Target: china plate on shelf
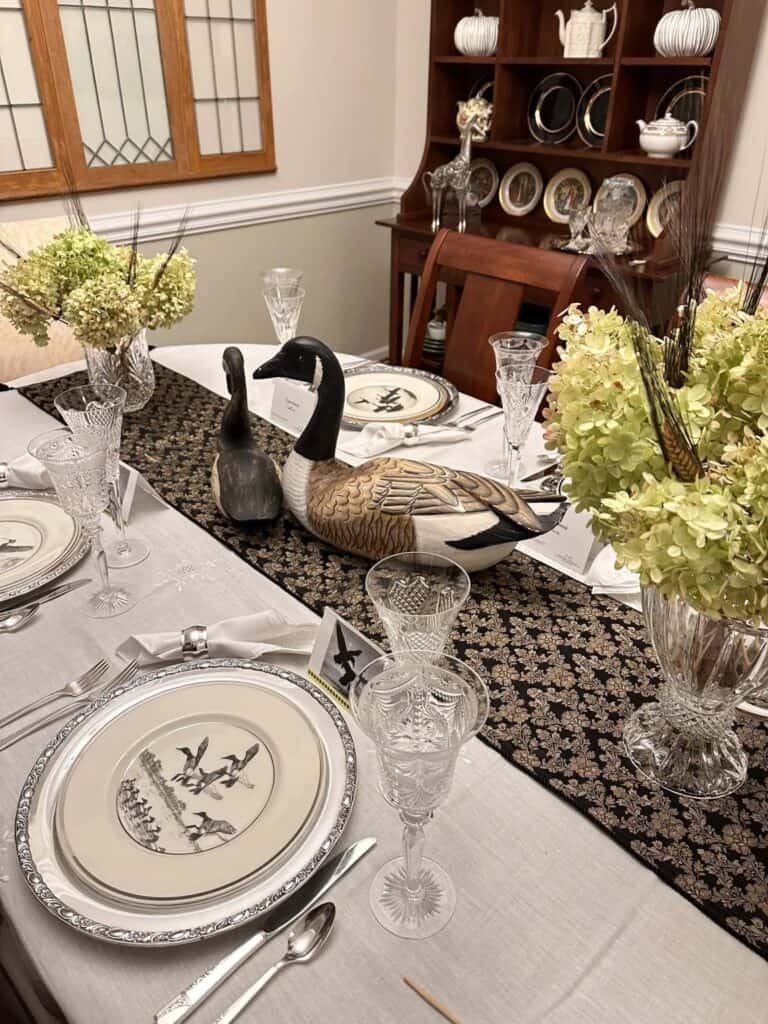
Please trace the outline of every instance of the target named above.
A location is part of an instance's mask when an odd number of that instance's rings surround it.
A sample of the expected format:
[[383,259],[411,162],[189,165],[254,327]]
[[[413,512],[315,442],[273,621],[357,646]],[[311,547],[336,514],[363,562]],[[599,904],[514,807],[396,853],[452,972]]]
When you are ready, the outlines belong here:
[[659,238],[668,224],[679,208],[684,186],[683,180],[676,180],[665,184],[654,194],[648,206],[646,221],[649,232],[655,238]]
[[528,124],[531,135],[539,142],[545,144],[559,144],[568,140],[576,130],[577,113],[582,93],[581,85],[572,75],[564,73],[554,73],[542,80],[534,89],[529,100],[528,115]]
[[345,371],[346,395],[342,424],[345,429],[362,429],[367,423],[434,423],[448,415],[458,401],[458,392],[451,383],[436,375],[419,369],[404,367],[392,367],[382,365],[357,367]]
[[523,162],[514,165],[507,170],[502,179],[499,189],[499,201],[504,212],[511,216],[524,216],[531,212],[538,206],[544,191],[544,181],[540,170],[531,163]]
[[0,491],[0,603],[30,594],[64,574],[82,559],[88,550],[89,542],[82,529],[68,513],[64,511],[51,492],[13,490]]
[[595,195],[593,209],[597,210],[599,202],[609,191],[611,187],[610,183],[619,180],[626,184],[634,196],[634,207],[628,221],[630,228],[634,227],[642,218],[648,200],[647,191],[643,183],[637,176],[627,173],[613,175],[603,182]]
[[475,198],[475,205],[481,209],[487,207],[493,200],[498,190],[499,184],[499,174],[497,168],[489,159],[480,158],[472,161],[470,168],[469,190]]
[[700,124],[704,109],[709,83],[709,78],[707,74],[702,73],[684,77],[675,83],[663,94],[656,108],[656,118],[663,118],[669,114],[686,124],[692,120]]
[[305,881],[324,862],[346,826],[357,786],[354,743],[338,707],[310,682],[286,670],[236,659],[219,659],[162,668],[85,707],[42,752],[23,787],[17,811],[16,842],[21,869],[33,893],[48,910],[74,928],[92,937],[128,945],[172,945],[195,941],[237,927],[270,908]]
[[550,221],[559,224],[568,224],[571,212],[589,204],[592,196],[592,187],[589,179],[584,172],[576,168],[567,168],[556,173],[548,183],[545,191],[543,204],[545,212]]
[[593,148],[600,148],[605,140],[613,74],[599,77],[589,84],[582,95],[579,103],[577,112],[576,125],[579,136],[586,146]]

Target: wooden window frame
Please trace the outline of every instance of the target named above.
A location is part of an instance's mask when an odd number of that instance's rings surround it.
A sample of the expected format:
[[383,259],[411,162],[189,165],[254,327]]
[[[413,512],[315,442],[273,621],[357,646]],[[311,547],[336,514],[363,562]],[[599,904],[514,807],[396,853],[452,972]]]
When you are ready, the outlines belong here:
[[107,167],[87,167],[57,0],[21,0],[53,164],[53,168],[0,172],[0,200],[16,200],[61,194],[74,190],[84,192],[207,179],[231,175],[265,173],[276,170],[267,29],[266,0],[253,0],[262,148],[257,151],[204,155],[200,152],[183,0],[154,0],[174,159],[156,162],[123,164]]

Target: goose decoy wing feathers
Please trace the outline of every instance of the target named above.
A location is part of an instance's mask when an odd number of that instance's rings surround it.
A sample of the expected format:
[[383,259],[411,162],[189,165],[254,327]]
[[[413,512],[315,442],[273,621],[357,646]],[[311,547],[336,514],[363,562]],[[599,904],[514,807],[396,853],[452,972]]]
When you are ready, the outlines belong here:
[[382,512],[394,515],[438,515],[492,511],[534,533],[543,532],[544,524],[525,502],[511,489],[491,479],[470,472],[407,460],[381,459],[381,472],[377,474],[372,501]]

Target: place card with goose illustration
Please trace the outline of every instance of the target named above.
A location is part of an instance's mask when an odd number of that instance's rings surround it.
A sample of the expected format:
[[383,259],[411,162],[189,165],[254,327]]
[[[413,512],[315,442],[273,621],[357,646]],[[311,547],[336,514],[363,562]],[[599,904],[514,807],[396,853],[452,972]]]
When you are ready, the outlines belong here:
[[348,703],[350,685],[365,666],[383,654],[383,650],[332,609],[326,606],[310,659],[308,673],[313,681],[324,687],[346,708]]
[[314,411],[317,397],[307,386],[287,379],[277,379],[275,382],[270,417],[273,422],[284,427],[294,434],[300,434]]

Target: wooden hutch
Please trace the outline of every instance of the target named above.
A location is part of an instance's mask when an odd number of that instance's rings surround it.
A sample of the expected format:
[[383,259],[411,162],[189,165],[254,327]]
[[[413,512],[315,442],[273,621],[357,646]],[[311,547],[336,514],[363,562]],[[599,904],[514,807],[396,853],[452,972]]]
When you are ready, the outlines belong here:
[[[724,89],[737,124],[766,0],[700,0],[699,5],[719,9],[723,19],[716,49],[711,56],[699,58],[665,58],[654,55],[654,29],[664,13],[680,8],[680,0],[618,0],[618,27],[603,56],[596,59],[564,59],[555,13],[558,8],[582,7],[581,0],[484,0],[483,13],[500,17],[498,51],[494,57],[460,56],[454,44],[454,29],[460,19],[474,12],[475,0],[432,0],[427,133],[422,161],[414,179],[401,198],[401,212],[396,218],[377,222],[391,230],[391,311],[389,361],[400,363],[404,330],[432,237],[430,204],[422,182],[423,173],[449,160],[458,153],[457,102],[469,98],[484,81],[493,81],[494,118],[488,141],[475,144],[473,156],[492,160],[501,178],[510,166],[525,161],[537,165],[546,182],[559,170],[573,166],[587,173],[595,192],[606,177],[628,171],[642,179],[650,199],[665,182],[686,178],[694,165],[706,125],[706,107],[696,146],[675,158],[656,159],[647,155],[639,148],[637,119],[654,120],[659,101],[670,86],[686,75],[708,74],[707,108],[716,90]],[[561,145],[543,144],[533,140],[528,127],[529,98],[536,85],[549,73],[567,70],[584,88],[598,76],[613,75],[604,143],[601,148],[587,148],[577,135]],[[503,212],[497,196],[467,228],[471,232],[533,246],[551,247],[553,238],[568,236],[568,227],[549,222],[541,205],[524,217],[511,217]],[[627,263],[627,272],[650,279],[665,277],[664,240],[650,236],[643,217],[632,233],[641,265]],[[607,286],[595,265],[584,301],[606,300]],[[607,7],[610,0],[598,0],[597,7]],[[450,212],[442,222],[451,227]],[[410,298],[405,284],[411,277]]]

